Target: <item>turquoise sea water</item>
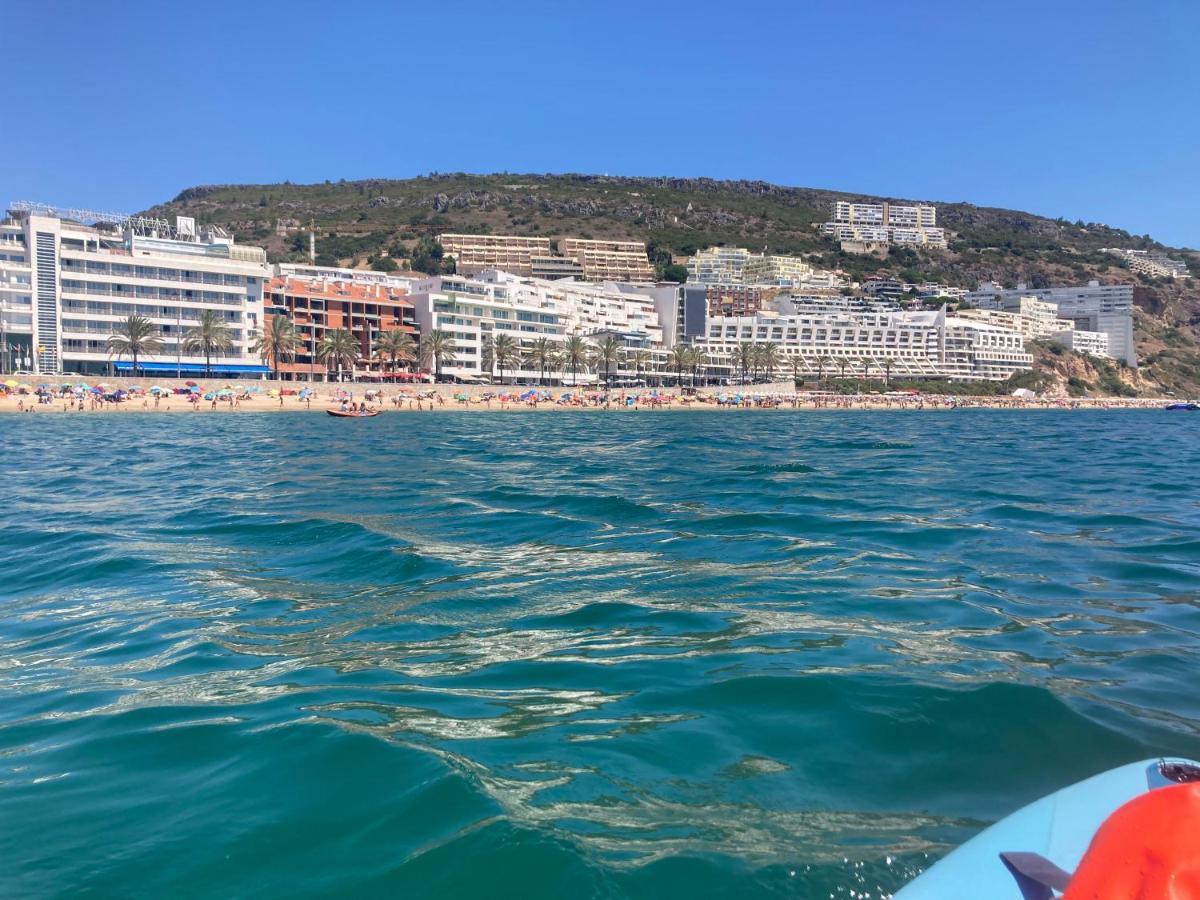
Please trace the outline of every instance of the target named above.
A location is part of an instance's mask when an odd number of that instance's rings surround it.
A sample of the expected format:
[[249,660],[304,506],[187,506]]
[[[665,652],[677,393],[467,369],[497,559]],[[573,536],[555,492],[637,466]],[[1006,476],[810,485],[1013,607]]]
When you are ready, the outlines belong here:
[[1200,757],[1200,418],[1157,412],[962,411],[939,413],[403,413],[349,423],[314,414],[222,415],[85,414],[0,417],[6,469],[0,586],[0,896],[118,896],[703,897],[879,897],[994,819],[1054,788],[1124,762],[1164,753]]

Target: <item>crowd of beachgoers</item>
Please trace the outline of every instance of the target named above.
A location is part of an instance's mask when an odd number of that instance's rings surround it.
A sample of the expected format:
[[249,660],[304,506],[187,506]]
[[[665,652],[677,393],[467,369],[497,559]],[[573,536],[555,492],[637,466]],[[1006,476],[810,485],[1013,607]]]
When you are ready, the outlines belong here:
[[334,410],[357,413],[395,411],[593,409],[639,410],[690,409],[856,409],[941,410],[971,407],[1041,409],[1118,408],[1162,408],[1168,401],[1158,398],[1069,398],[941,395],[900,391],[882,393],[840,394],[817,391],[789,391],[779,385],[690,389],[665,388],[620,389],[556,387],[488,387],[444,385],[406,386],[317,383],[298,386],[293,383],[201,383],[190,381],[163,385],[128,382],[29,383],[12,380],[0,381],[0,411],[19,412],[174,411],[223,411]]

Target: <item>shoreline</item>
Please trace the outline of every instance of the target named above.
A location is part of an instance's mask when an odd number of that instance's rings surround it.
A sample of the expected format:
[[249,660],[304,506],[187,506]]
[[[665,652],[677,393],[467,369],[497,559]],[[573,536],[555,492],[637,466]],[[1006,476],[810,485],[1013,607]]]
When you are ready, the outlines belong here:
[[[122,378],[97,382],[79,379],[50,386],[50,403],[40,402],[36,390],[45,383],[35,378],[0,378],[0,414],[92,413],[101,414],[140,412],[180,413],[301,412],[321,413],[339,408],[342,395],[355,404],[363,403],[382,412],[478,412],[607,410],[612,412],[889,410],[906,411],[945,411],[968,408],[1042,410],[1113,409],[1163,409],[1173,398],[1084,398],[892,393],[832,394],[819,391],[797,391],[790,380],[743,386],[684,388],[615,388],[607,393],[595,385],[561,386],[418,384],[240,380],[195,382],[175,379]],[[104,402],[103,394],[121,390],[134,391],[122,402]],[[192,401],[191,395],[173,392],[190,389],[198,392]],[[311,399],[299,397],[300,391],[311,391]],[[84,387],[101,389],[100,395]]]

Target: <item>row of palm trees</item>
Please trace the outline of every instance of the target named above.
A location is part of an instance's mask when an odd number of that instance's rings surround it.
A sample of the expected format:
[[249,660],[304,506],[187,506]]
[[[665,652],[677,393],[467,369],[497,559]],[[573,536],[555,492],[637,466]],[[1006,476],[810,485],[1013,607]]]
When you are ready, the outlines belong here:
[[[117,325],[107,343],[109,355],[116,355],[118,359],[125,355],[131,356],[133,375],[138,375],[139,358],[161,353],[163,349],[159,327],[144,316],[135,314],[129,316]],[[204,356],[206,373],[211,375],[211,363],[212,357],[228,351],[233,345],[232,335],[224,318],[216,311],[206,310],[201,312],[197,325],[183,333],[180,347],[183,352]]]
[[[569,335],[562,343],[540,336],[524,351],[515,336],[497,333],[485,344],[482,361],[485,371],[495,370],[500,378],[522,365],[539,373],[539,383],[545,384],[547,372],[569,372],[575,385],[579,371],[594,368],[609,384],[614,369],[632,365],[635,377],[653,372],[654,358],[648,349],[629,350],[613,334],[591,341],[579,335]],[[374,358],[387,365],[394,378],[402,365],[409,368],[430,360],[440,381],[443,363],[454,360],[457,347],[451,333],[435,330],[416,339],[403,330],[395,329],[379,333],[372,348]],[[140,357],[162,353],[159,327],[143,316],[131,315],[120,323],[108,340],[109,355],[130,355],[135,376]],[[181,349],[185,352],[204,356],[206,374],[211,377],[211,358],[231,349],[233,341],[228,325],[219,312],[204,310],[197,324],[182,335]],[[254,339],[254,350],[270,365],[277,378],[281,363],[293,360],[305,341],[292,320],[285,316],[272,316],[266,329]],[[314,357],[329,371],[352,371],[362,357],[360,341],[347,329],[328,329],[314,348]],[[777,344],[742,342],[735,351],[734,362],[744,379],[771,378],[785,361]],[[671,351],[670,364],[681,385],[686,372],[694,385],[701,370],[708,366],[709,358],[702,348],[678,345]],[[836,365],[843,379],[851,361],[844,357],[815,357],[818,380],[823,382],[826,365]],[[885,357],[880,363],[866,356],[859,360],[866,379],[873,365],[890,381],[892,361]],[[798,383],[808,361],[798,355],[788,358],[794,380]]]

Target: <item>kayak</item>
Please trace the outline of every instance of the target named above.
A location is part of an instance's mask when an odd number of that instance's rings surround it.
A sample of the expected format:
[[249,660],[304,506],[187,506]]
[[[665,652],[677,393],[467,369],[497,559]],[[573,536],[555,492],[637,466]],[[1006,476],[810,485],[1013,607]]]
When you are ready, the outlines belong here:
[[326,410],[329,415],[336,417],[373,417],[379,415],[379,410],[372,410],[364,412],[355,412],[336,410]]
[[1200,763],[1177,759],[1152,759],[1125,765],[1059,790],[1009,815],[950,853],[896,893],[893,900],[943,900],[947,898],[970,897],[974,900],[1023,900],[1024,895],[1014,871],[1030,865],[1045,870],[1059,870],[1067,876],[1075,872],[1099,829],[1111,815],[1130,801],[1159,788],[1200,781]]

